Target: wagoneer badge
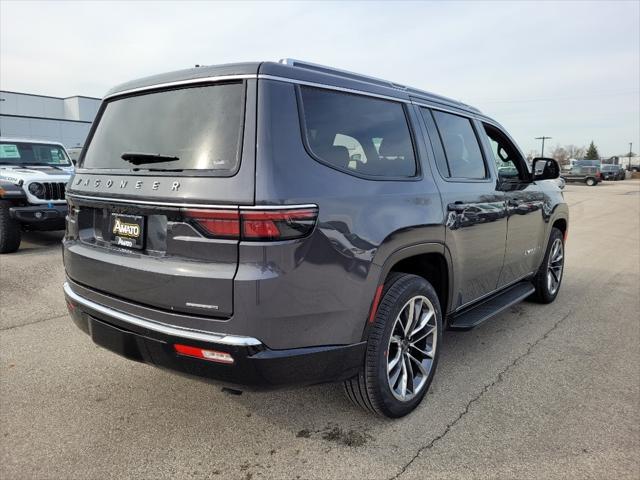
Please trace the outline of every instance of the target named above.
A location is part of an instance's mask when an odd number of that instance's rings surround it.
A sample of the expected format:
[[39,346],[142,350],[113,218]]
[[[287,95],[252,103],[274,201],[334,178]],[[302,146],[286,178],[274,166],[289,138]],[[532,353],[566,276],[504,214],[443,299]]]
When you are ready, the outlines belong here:
[[[85,178],[79,175],[77,175],[74,180],[74,185],[88,187],[93,186],[95,190],[102,188],[107,190],[113,187],[119,187],[120,189],[124,189],[130,184],[137,189],[142,189],[144,185],[150,185],[150,188],[155,191],[159,190],[163,183],[158,180],[149,181],[137,179],[123,179],[116,181],[110,178],[106,179],[102,178],[97,178],[92,181],[89,177]],[[165,182],[171,192],[177,192],[180,188],[180,182],[173,180],[170,182]]]

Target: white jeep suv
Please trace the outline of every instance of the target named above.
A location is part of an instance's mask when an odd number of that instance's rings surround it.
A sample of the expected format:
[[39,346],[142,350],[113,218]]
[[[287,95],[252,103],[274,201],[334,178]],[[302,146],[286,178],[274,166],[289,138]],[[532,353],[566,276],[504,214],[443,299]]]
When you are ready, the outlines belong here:
[[57,142],[0,138],[0,253],[14,252],[19,248],[22,230],[55,230],[64,229],[67,210],[65,195],[66,185],[73,171],[73,166],[63,145]]

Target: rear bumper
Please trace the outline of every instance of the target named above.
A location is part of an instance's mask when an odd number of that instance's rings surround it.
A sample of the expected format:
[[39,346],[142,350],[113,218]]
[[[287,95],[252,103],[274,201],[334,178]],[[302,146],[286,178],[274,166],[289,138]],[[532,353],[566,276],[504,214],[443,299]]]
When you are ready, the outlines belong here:
[[42,229],[56,230],[65,228],[65,218],[69,209],[66,204],[60,205],[40,205],[20,207],[10,207],[10,216],[21,223],[35,228]]
[[[66,282],[64,290],[71,318],[80,329],[89,335],[96,344],[129,359],[150,364],[176,372],[236,387],[252,389],[269,389],[295,385],[316,384],[343,380],[356,375],[364,359],[366,342],[349,345],[308,347],[284,350],[272,350],[253,337],[220,334],[176,327],[133,316],[96,303],[77,294]],[[182,355],[175,352],[174,344],[180,344],[227,353],[233,357],[233,364],[223,364]]]

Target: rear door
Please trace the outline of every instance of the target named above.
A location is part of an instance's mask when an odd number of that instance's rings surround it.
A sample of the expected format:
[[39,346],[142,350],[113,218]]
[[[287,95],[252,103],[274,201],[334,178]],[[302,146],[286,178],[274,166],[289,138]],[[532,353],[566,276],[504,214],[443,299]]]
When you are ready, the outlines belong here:
[[480,146],[478,131],[479,125],[475,120],[463,114],[420,107],[435,155],[438,173],[436,179],[447,212],[446,231],[446,244],[451,254],[454,272],[454,295],[452,306],[458,309],[492,292],[496,289],[503,262],[507,229],[504,191],[496,190],[496,181]]
[[65,266],[69,277],[77,283],[122,299],[177,312],[218,317],[230,317],[233,312],[233,279],[238,265],[237,205],[252,205],[254,200],[256,80],[239,80],[220,83],[178,85],[168,89],[156,89],[108,99],[102,105],[76,173],[70,182],[68,198],[71,207],[65,244]]
[[543,217],[544,213],[545,195],[539,185],[531,180],[529,172],[523,156],[505,132],[495,125],[482,122],[483,131],[481,136],[488,156],[495,163],[498,179],[497,188],[505,194],[508,221],[507,238],[503,268],[498,283],[499,288],[513,283],[535,271],[542,255],[544,246],[545,221]]

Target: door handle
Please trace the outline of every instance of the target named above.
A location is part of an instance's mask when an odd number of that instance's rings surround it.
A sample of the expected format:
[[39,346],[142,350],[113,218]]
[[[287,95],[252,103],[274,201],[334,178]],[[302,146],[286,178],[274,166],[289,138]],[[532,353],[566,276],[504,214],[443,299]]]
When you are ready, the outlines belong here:
[[448,204],[447,209],[450,211],[458,213],[462,213],[466,210],[466,206],[463,202],[459,201],[456,201],[456,202]]

